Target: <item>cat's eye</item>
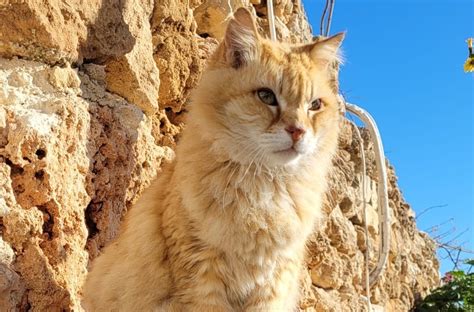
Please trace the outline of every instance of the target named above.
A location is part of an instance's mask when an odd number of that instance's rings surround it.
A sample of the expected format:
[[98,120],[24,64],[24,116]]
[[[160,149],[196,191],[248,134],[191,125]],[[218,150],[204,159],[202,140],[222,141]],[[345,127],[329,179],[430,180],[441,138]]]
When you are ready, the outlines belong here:
[[262,102],[268,105],[273,106],[277,106],[278,104],[276,97],[272,90],[271,90],[267,88],[261,88],[256,91],[257,95]]
[[311,104],[309,108],[309,110],[315,111],[319,111],[322,107],[323,104],[321,99],[318,99],[314,100]]

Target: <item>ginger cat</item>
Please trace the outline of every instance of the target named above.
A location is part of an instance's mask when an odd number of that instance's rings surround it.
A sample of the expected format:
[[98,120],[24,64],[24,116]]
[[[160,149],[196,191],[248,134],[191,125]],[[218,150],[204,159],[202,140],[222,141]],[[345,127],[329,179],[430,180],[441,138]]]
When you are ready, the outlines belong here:
[[332,65],[338,61],[338,49],[343,38],[342,34],[305,45],[293,45],[268,41],[258,34],[252,15],[246,9],[238,9],[228,25],[224,39],[212,58],[199,86],[194,92],[187,125],[176,151],[176,159],[149,188],[127,216],[120,236],[106,248],[93,264],[84,288],[84,305],[87,311],[295,311],[299,297],[299,280],[305,253],[305,242],[321,212],[321,199],[325,190],[326,174],[337,146],[339,113],[335,76]]

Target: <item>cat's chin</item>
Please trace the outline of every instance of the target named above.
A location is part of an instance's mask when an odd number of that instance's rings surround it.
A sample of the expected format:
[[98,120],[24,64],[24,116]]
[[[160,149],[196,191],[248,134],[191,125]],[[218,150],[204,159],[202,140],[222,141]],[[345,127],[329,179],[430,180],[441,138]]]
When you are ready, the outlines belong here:
[[282,150],[277,151],[273,153],[272,154],[271,160],[275,166],[281,166],[292,165],[296,164],[302,155],[303,154],[295,149],[295,148],[291,147],[290,148]]

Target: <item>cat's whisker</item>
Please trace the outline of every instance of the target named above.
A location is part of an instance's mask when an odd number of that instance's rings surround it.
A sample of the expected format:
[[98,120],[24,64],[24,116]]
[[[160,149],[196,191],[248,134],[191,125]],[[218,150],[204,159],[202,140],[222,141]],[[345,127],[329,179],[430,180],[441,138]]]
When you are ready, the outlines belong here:
[[260,152],[261,148],[257,147],[254,151],[252,155],[254,155],[247,168],[244,173],[241,177],[241,181],[240,179],[239,184],[247,174],[252,165],[258,156]]
[[267,166],[264,164],[266,164],[266,160],[265,160],[267,157],[266,153],[262,153],[261,160],[259,161],[260,163],[260,173],[265,172],[271,172]]
[[256,167],[254,173],[254,180],[255,180],[257,176],[257,172],[259,175],[262,171],[262,169],[264,164],[262,160],[264,159],[265,153],[266,152],[264,148],[260,148],[260,151],[258,160],[256,163]]
[[226,199],[226,193],[228,188],[230,184],[231,179],[234,174],[237,170],[240,170],[240,165],[236,163],[233,163],[235,167],[233,169],[226,182],[223,194],[222,204],[222,208],[223,210],[225,209]]
[[[252,154],[254,148],[255,148],[252,144],[248,144],[242,149],[240,149],[234,157],[237,159],[239,159],[244,156],[248,153]],[[248,158],[248,155],[247,156]]]
[[255,162],[255,168],[253,176],[254,180],[255,182],[259,174],[261,174],[264,163],[262,161],[264,158],[266,151],[264,148],[260,148],[260,150],[258,156],[258,157]]

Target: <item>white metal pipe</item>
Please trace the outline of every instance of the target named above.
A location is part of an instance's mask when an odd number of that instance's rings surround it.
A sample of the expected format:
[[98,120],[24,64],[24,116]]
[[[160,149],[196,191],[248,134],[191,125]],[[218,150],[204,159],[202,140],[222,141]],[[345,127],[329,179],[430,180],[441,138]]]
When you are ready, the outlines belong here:
[[385,268],[390,247],[390,220],[388,200],[387,174],[383,147],[379,131],[375,122],[371,115],[366,111],[359,107],[353,104],[345,103],[346,109],[357,116],[364,122],[368,129],[374,144],[374,149],[376,156],[376,163],[378,175],[377,191],[378,195],[379,236],[380,234],[381,238],[379,242],[379,255],[376,267],[374,268],[370,274],[370,285],[372,286],[377,280]]
[[267,14],[269,25],[270,36],[271,40],[276,41],[277,39],[276,34],[275,19],[273,3],[273,0],[267,0]]

